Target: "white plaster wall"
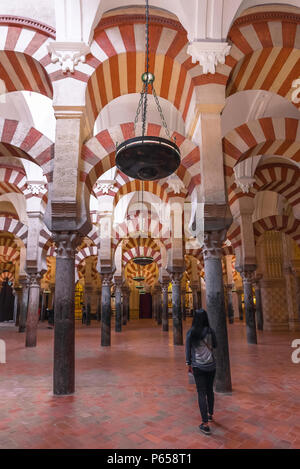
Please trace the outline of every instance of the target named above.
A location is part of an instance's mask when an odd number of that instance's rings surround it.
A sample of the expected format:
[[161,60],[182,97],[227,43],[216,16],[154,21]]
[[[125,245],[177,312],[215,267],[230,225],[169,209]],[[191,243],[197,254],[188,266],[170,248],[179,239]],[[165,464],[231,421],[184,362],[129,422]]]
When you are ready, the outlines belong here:
[[54,4],[53,0],[0,0],[0,15],[9,14],[9,15],[20,16],[36,20],[44,23],[55,28],[55,13]]

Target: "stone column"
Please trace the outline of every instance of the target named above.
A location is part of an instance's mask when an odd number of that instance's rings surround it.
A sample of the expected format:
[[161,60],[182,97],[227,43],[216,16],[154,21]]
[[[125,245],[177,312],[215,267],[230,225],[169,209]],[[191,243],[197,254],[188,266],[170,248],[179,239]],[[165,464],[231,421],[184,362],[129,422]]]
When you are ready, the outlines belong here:
[[41,275],[38,272],[34,273],[29,273],[29,291],[28,308],[26,326],[26,347],[35,347],[37,342],[37,334],[38,322],[39,318],[38,315],[39,304],[40,282]]
[[156,306],[156,317],[157,325],[161,325],[162,324],[161,305],[161,289],[159,285],[156,285],[155,288]]
[[182,323],[181,302],[181,286],[182,272],[172,272],[170,275],[172,283],[172,307],[173,329],[173,341],[174,345],[183,345]]
[[123,299],[122,308],[122,324],[125,325],[127,324],[127,310],[128,296],[127,287],[125,286],[123,287],[122,288]]
[[237,290],[238,301],[239,315],[239,320],[242,321],[243,321],[243,313],[242,296],[242,290]]
[[255,312],[253,298],[253,293],[252,286],[254,279],[254,274],[253,270],[246,270],[246,269],[241,272],[241,275],[243,280],[244,294],[245,313],[246,321],[246,328],[247,342],[250,344],[257,344],[256,324],[255,317]]
[[262,279],[262,275],[256,275],[254,280],[255,290],[256,306],[255,304],[257,329],[262,331],[263,329],[263,319],[262,300],[261,295],[260,280]]
[[215,354],[217,363],[217,367],[215,383],[215,388],[217,392],[232,392],[228,339],[226,318],[224,296],[223,276],[221,259],[222,253],[222,243],[225,237],[226,230],[219,231],[204,232],[204,237],[203,252],[206,289],[206,307],[210,323],[216,334],[218,345]]
[[41,312],[40,316],[41,322],[44,322],[45,318],[45,295],[43,290],[42,293],[41,308]]
[[198,310],[198,296],[197,292],[198,286],[199,285],[191,283],[190,285],[192,292],[193,306],[193,310],[194,312],[197,308]]
[[21,285],[17,285],[19,286],[15,286],[14,289],[16,293],[17,301],[17,310],[15,326],[18,327],[19,327],[20,318],[20,314],[22,299],[22,289]]
[[232,324],[234,323],[234,312],[232,300],[232,286],[233,285],[229,284],[225,286],[225,287],[227,294],[227,314],[229,323]]
[[115,278],[115,283],[116,287],[115,292],[115,302],[116,310],[115,327],[115,331],[117,332],[121,332],[122,330],[122,305],[121,301],[122,289],[122,279],[118,279],[117,281]]
[[101,346],[111,346],[111,289],[112,273],[101,274],[102,282],[102,307],[101,328]]
[[186,320],[186,290],[184,290],[186,289],[182,290],[182,316],[183,320]]
[[169,330],[168,319],[168,284],[169,283],[165,282],[161,284],[162,288],[162,302],[163,306],[162,311],[162,329],[165,333],[166,332]]
[[202,307],[202,300],[201,285],[201,280],[199,280],[200,286],[198,287],[197,294],[197,300],[198,308],[201,309]]
[[85,301],[86,319],[86,324],[88,327],[91,323],[91,298],[93,290],[93,287],[90,285],[85,285]]
[[98,300],[97,305],[97,315],[96,315],[98,323],[101,319],[101,289],[97,289],[97,296]]
[[54,352],[53,391],[55,395],[63,395],[72,394],[75,390],[75,307],[74,303],[75,299],[75,253],[76,247],[80,244],[81,238],[78,233],[61,231],[54,234],[54,241],[57,247],[55,285],[54,312]]
[[29,292],[29,278],[24,278],[19,280],[22,287],[22,294],[20,311],[19,324],[19,331],[20,333],[25,332],[26,327],[27,313],[28,306]]

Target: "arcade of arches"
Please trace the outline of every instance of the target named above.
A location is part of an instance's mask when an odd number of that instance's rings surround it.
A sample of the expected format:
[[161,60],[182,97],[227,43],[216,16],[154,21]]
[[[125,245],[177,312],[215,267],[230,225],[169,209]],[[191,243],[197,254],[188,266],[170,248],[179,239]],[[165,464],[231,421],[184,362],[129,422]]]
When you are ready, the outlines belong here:
[[[39,336],[54,327],[53,395],[75,394],[75,331],[89,330],[97,338],[100,351],[113,351],[112,334],[126,336],[128,328],[145,324],[171,338],[168,346],[181,351],[184,360],[184,333],[196,308],[206,308],[218,341],[216,391],[229,394],[232,390],[230,360],[231,336],[238,327],[245,344],[258,349],[265,333],[270,337],[300,333],[300,23],[300,1],[204,0],[185,0],[151,0],[149,24],[150,46],[150,70],[155,74],[155,88],[170,132],[180,149],[181,163],[175,173],[164,179],[140,182],[127,176],[115,166],[115,150],[117,143],[139,134],[142,124],[134,124],[145,64],[145,26],[144,1],[102,0],[29,0],[25,2],[0,0],[0,275],[0,332],[15,325],[26,350],[39,351]],[[164,128],[150,93],[146,135],[164,136]],[[133,262],[136,256],[151,256],[154,262],[144,267]]]

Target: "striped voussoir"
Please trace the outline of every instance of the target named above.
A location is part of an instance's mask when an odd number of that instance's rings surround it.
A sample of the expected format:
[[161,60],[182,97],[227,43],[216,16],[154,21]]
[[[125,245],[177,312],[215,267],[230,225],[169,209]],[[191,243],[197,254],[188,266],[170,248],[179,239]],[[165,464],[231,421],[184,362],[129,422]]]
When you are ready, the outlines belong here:
[[[87,103],[91,108],[95,120],[99,113],[110,101],[124,94],[140,93],[142,85],[141,77],[145,70],[145,16],[124,14],[121,16],[115,16],[108,22],[104,19],[95,30],[94,39],[91,46],[92,55],[88,56],[86,61],[88,65],[96,69],[89,79],[87,89]],[[170,21],[164,24],[159,17],[150,15],[149,35],[150,39],[149,50],[149,69],[155,74],[155,88],[157,95],[171,102],[180,112],[184,120],[188,113],[195,87],[200,84],[226,82],[227,77],[217,73],[213,75],[203,75],[201,66],[197,63],[192,63],[192,57],[187,53],[188,41],[186,32],[178,22]]]
[[88,257],[93,256],[97,256],[98,252],[97,246],[87,246],[77,251],[75,258],[75,265],[78,266],[82,261]]
[[228,194],[229,206],[238,198],[246,196],[254,198],[257,192],[267,190],[276,192],[285,198],[292,206],[296,206],[300,201],[300,171],[298,167],[293,164],[286,164],[277,162],[279,163],[269,163],[263,164],[257,168],[254,176],[255,180],[254,184],[247,194],[244,194],[240,188],[234,183],[229,189]]
[[25,191],[26,187],[27,178],[24,169],[14,166],[0,165],[0,195],[7,193],[11,193],[13,192],[22,194]]
[[234,251],[237,247],[238,247],[242,245],[241,232],[240,226],[238,222],[234,221],[230,227],[227,233],[227,236],[231,243],[231,245]]
[[27,243],[28,227],[18,220],[12,219],[14,218],[2,217],[1,215],[0,220],[0,231],[2,231],[10,233],[21,240],[24,244],[26,247]]
[[161,267],[161,261],[162,257],[161,255],[160,248],[154,240],[150,238],[143,238],[139,239],[135,238],[132,238],[123,243],[122,250],[123,251],[122,258],[123,265],[125,265],[131,260],[135,257],[142,256],[146,256],[153,257],[154,261]]
[[254,224],[253,227],[255,239],[256,241],[264,232],[273,230],[276,231],[281,231],[290,236],[294,239],[297,244],[300,245],[300,221],[296,219],[291,215],[274,215],[257,220]]
[[229,132],[223,139],[223,144],[225,180],[228,189],[234,182],[234,174],[233,167],[238,163],[253,156],[260,155],[274,155],[283,157],[296,163],[300,161],[300,120],[289,118],[275,118],[267,117],[246,123]]
[[[250,89],[265,90],[275,93],[291,101],[292,89],[292,82],[299,77],[300,61],[300,14],[286,12],[283,5],[283,11],[269,12],[264,11],[242,16],[234,22],[229,33],[229,38],[233,43],[229,56],[227,56],[225,64],[232,69],[228,81],[226,91],[228,97],[236,92]],[[300,103],[292,103],[299,107]]]
[[[153,263],[142,268],[142,273],[145,279],[142,283],[149,286],[153,286],[157,281],[159,272],[158,267],[155,261]],[[130,285],[134,284],[134,282],[133,278],[136,276],[141,274],[141,271],[139,267],[131,260],[126,264],[125,269],[125,275]]]
[[171,247],[170,238],[170,232],[167,226],[163,226],[158,218],[154,217],[152,213],[152,216],[148,214],[148,218],[143,218],[143,223],[141,224],[138,216],[131,218],[127,218],[127,220],[119,224],[115,225],[113,233],[113,245],[115,250],[118,245],[124,238],[128,238],[140,235],[141,231],[146,236],[153,238],[159,239],[167,250]]
[[[18,246],[16,245],[12,239],[2,238],[0,240],[0,262],[15,262],[19,259],[20,255],[20,250]],[[10,245],[7,244],[9,243]]]
[[[82,152],[83,168],[80,176],[81,180],[85,182],[89,190],[91,191],[98,178],[107,171],[115,166],[115,154],[116,144],[120,143],[129,138],[141,135],[142,131],[140,122],[134,132],[134,122],[117,125],[110,129],[103,130],[83,145]],[[176,143],[181,151],[181,163],[175,174],[180,178],[189,194],[192,192],[196,185],[200,184],[200,156],[199,147],[189,140],[176,132],[173,132],[172,138],[176,138]],[[165,137],[163,126],[155,124],[148,123],[146,135]]]
[[0,118],[0,156],[9,156],[23,158],[37,163],[42,169],[44,174],[47,178],[48,182],[52,180],[53,170],[52,166],[54,155],[54,144],[44,135],[36,129],[18,121],[14,120]]
[[6,25],[0,24],[0,76],[4,83],[7,92],[10,92],[23,90],[37,92],[46,96],[52,99],[53,91],[51,81],[51,74],[60,68],[56,65],[52,64],[50,58],[47,47],[48,43],[54,40],[45,34],[28,28],[17,25]]

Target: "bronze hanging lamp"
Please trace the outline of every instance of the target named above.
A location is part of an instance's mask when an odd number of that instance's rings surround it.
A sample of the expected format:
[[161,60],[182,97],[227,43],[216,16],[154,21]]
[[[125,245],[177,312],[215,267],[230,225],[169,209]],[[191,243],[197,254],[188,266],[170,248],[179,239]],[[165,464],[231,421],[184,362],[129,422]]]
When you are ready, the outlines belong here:
[[[142,135],[137,137],[131,138],[116,146],[116,165],[124,174],[135,179],[144,180],[155,180],[164,178],[175,172],[179,166],[181,160],[180,151],[175,141],[171,140],[169,131],[157,96],[153,84],[155,79],[154,74],[150,73],[149,68],[149,5],[148,0],[146,0],[146,71],[142,76],[143,86],[134,122],[136,126],[140,112],[142,116]],[[146,135],[147,108],[149,87],[150,87],[158,109],[167,138]]]

